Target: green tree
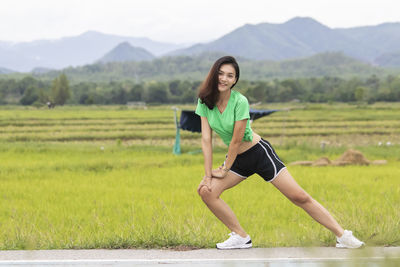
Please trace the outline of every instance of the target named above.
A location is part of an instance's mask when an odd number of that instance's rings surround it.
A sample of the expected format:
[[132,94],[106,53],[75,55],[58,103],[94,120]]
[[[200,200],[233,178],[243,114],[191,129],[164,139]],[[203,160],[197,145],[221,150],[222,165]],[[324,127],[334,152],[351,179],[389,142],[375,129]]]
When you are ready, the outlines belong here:
[[196,95],[196,91],[192,90],[186,90],[183,94],[181,100],[182,103],[195,103],[196,99],[197,99]]
[[261,102],[266,100],[266,83],[264,82],[258,82],[256,85],[247,91],[248,94],[246,95],[249,99],[250,102],[257,102],[261,101]]
[[116,88],[111,91],[111,102],[114,104],[126,104],[127,100],[127,96],[126,91],[122,88]]
[[132,88],[128,91],[127,96],[127,100],[130,101],[141,101],[142,99],[142,95],[144,91],[144,88],[142,84],[136,84],[131,87]]
[[181,89],[183,88],[180,86],[181,82],[180,80],[174,80],[170,82],[169,83],[169,89],[170,93],[174,96],[179,96],[183,94],[181,93],[183,93]]
[[363,101],[365,97],[366,89],[365,87],[359,86],[359,88],[358,86],[354,92],[354,96],[356,101],[359,102]]
[[151,82],[146,90],[145,101],[151,103],[166,103],[168,102],[167,93],[167,87],[165,83],[159,82]]
[[32,86],[30,86],[24,90],[24,94],[22,98],[20,99],[20,103],[23,105],[30,105],[32,104],[39,99],[39,97],[37,93],[35,92],[35,88]]
[[48,96],[43,88],[40,88],[38,91],[38,100],[36,100],[43,104],[47,103],[49,101],[49,97]]
[[61,73],[57,78],[53,80],[52,87],[52,98],[54,103],[58,105],[64,105],[71,95],[70,96],[70,91],[68,79],[64,73]]
[[26,89],[31,86],[36,86],[37,84],[37,80],[30,76],[26,76],[18,82],[17,87],[18,90],[20,95],[24,95]]

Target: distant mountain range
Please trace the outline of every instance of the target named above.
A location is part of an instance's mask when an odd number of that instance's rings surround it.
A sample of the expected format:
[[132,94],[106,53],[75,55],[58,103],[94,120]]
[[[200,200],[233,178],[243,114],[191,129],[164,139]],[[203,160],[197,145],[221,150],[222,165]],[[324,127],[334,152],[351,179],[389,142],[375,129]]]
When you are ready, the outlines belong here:
[[0,74],[9,74],[15,72],[15,71],[4,68],[1,68],[0,66]]
[[[196,44],[189,47],[179,44],[173,44],[156,42],[146,38],[136,38],[111,35],[90,31],[78,36],[49,41],[39,41],[13,44],[0,41],[0,67],[12,70],[26,72],[38,67],[42,69],[61,69],[70,66],[80,66],[97,62],[130,61],[151,60],[152,56],[159,58],[165,56],[171,57],[188,55],[193,56],[209,53],[215,53],[228,54],[247,59],[259,61],[271,60],[276,61],[303,58],[326,52],[340,52],[345,55],[373,65],[388,67],[400,67],[400,23],[386,23],[375,26],[358,27],[343,29],[332,29],[311,18],[298,17],[281,24],[263,23],[255,25],[247,24],[231,32],[212,42],[201,44]],[[127,44],[134,47],[129,48]]]
[[311,56],[318,53],[327,52],[342,52],[346,55],[367,62],[375,64],[379,63],[377,60],[380,56],[387,53],[396,52],[400,51],[400,23],[387,23],[376,26],[361,27],[344,29],[332,29],[311,18],[302,18],[298,17],[290,20],[282,24],[277,24],[263,23],[255,25],[248,24],[243,26],[212,42],[205,44],[199,44],[186,48],[171,52],[170,55],[192,55],[208,51],[223,51],[229,54],[236,55],[255,60],[280,60]]
[[129,37],[105,34],[93,31],[89,31],[76,37],[68,37],[56,40],[44,40],[22,43],[18,43],[0,42],[0,67],[22,72],[28,72],[37,67],[53,69],[61,69],[70,66],[78,66],[87,64],[91,64],[98,60],[113,49],[120,43],[127,42],[136,47],[140,47],[144,48],[154,55],[159,56],[174,50],[184,47],[184,45],[157,42],[146,38],[141,38]]
[[123,42],[109,52],[97,62],[102,63],[115,62],[138,61],[146,61],[151,60],[155,58],[155,56],[143,48],[131,46],[128,42]]

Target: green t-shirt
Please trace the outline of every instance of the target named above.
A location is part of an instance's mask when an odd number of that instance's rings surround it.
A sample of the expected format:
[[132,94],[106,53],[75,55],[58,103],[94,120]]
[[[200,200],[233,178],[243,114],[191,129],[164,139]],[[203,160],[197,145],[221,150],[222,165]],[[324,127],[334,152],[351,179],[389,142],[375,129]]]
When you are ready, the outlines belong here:
[[228,147],[230,143],[233,136],[234,125],[236,121],[239,121],[248,118],[245,131],[243,141],[247,141],[251,142],[253,138],[252,130],[250,126],[250,122],[249,105],[247,98],[237,91],[231,90],[231,94],[227,104],[226,108],[222,114],[216,106],[211,110],[199,99],[195,113],[200,116],[207,118],[210,126],[221,138]]

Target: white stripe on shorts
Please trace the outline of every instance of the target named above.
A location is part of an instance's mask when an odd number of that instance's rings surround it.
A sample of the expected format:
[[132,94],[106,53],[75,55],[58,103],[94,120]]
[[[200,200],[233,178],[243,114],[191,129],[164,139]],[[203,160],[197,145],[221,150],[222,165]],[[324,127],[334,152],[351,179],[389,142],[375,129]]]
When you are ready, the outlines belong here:
[[282,171],[287,168],[285,167],[283,167],[272,179],[267,182],[271,182],[276,179],[281,172]]
[[276,166],[274,162],[268,153],[268,152],[264,146],[260,144],[260,145],[264,150],[266,153],[266,154],[270,160],[274,168],[274,177],[276,176],[277,170]]
[[231,172],[244,179],[249,178],[245,176],[243,176],[231,170],[228,170]]
[[270,148],[272,153],[277,160],[284,165],[285,165],[277,156],[274,152],[274,151],[269,144],[264,141],[261,139],[259,140]]

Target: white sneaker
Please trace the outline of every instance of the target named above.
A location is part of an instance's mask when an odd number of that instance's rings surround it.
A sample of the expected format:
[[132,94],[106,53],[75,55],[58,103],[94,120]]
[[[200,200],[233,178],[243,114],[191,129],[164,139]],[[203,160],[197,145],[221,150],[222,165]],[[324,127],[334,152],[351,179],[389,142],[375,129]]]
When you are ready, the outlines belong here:
[[336,246],[338,248],[359,248],[364,245],[364,242],[363,242],[359,240],[355,237],[353,236],[352,231],[346,230],[344,230],[344,234],[340,237],[337,237],[337,241]]
[[227,240],[222,243],[217,243],[216,247],[219,249],[234,249],[251,248],[252,246],[252,242],[250,236],[248,235],[244,238],[234,232],[233,232],[229,234],[230,236]]

